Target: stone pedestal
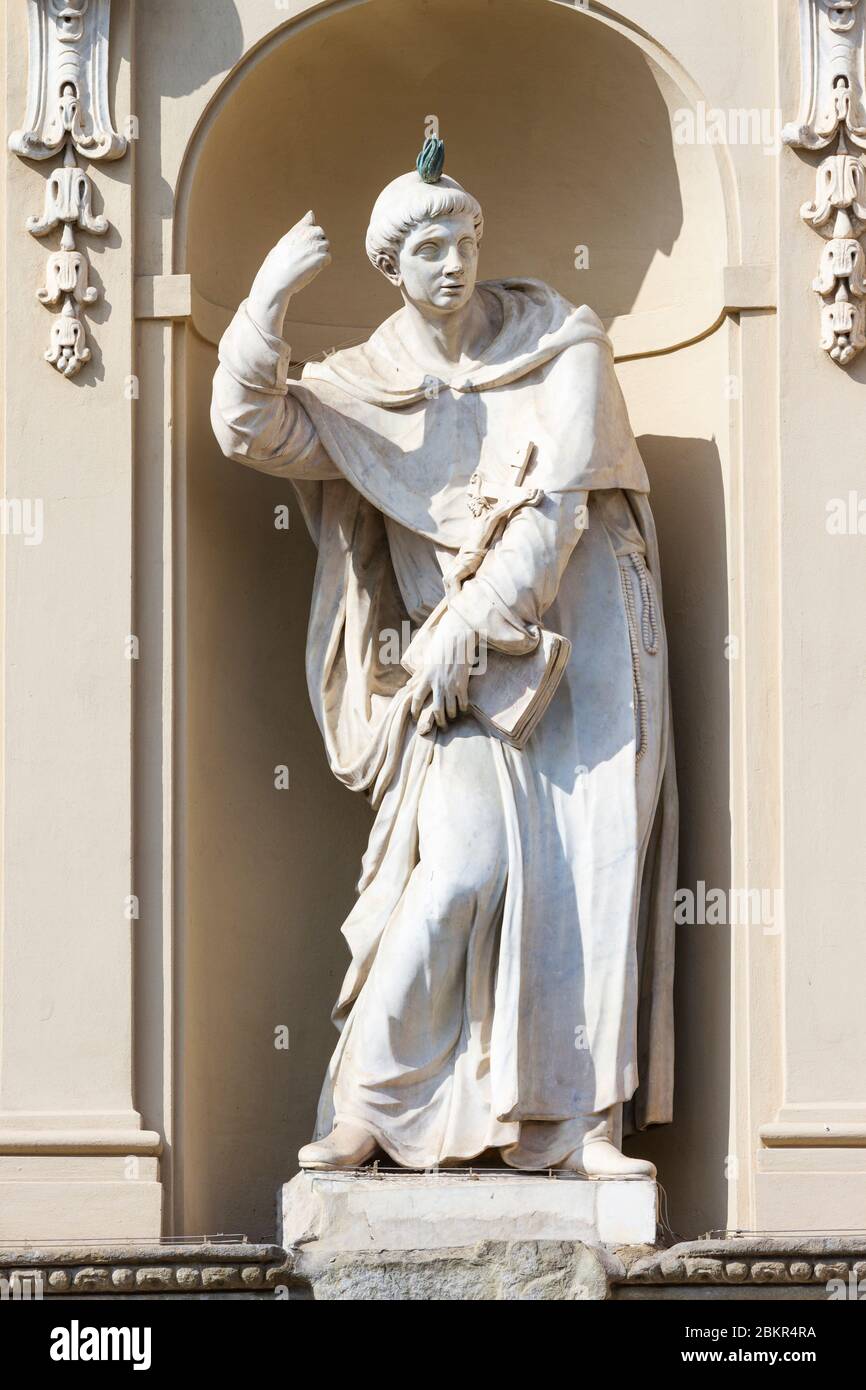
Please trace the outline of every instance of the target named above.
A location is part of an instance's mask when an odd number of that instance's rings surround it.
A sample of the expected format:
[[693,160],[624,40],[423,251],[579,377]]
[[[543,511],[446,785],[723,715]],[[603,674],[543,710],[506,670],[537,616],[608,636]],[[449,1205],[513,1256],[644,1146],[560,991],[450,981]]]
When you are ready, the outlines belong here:
[[278,1242],[286,1248],[315,1245],[316,1251],[431,1250],[472,1246],[481,1241],[577,1241],[588,1245],[613,1247],[652,1244],[656,1238],[657,1188],[654,1182],[642,1180],[587,1180],[572,1176],[487,1172],[389,1173],[380,1175],[365,1170],[350,1172],[302,1172],[280,1190]]

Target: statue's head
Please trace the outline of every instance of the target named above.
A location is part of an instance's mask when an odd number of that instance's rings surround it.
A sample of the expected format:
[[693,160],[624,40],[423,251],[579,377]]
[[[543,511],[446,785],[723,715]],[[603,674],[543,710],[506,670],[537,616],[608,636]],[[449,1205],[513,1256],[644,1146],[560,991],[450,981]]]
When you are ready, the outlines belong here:
[[[419,158],[417,170],[394,179],[379,195],[372,212],[366,238],[366,251],[372,263],[403,295],[406,300],[434,313],[450,313],[466,304],[474,291],[477,273],[478,247],[483,231],[483,216],[479,202],[458,183],[440,172],[444,149],[441,141],[428,142]],[[425,152],[435,144],[432,173]]]

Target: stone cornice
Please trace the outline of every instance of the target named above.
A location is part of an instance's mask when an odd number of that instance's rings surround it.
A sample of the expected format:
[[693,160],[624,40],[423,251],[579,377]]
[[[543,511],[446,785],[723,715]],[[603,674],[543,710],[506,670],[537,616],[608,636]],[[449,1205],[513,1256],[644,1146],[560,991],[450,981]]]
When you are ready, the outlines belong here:
[[623,1285],[711,1285],[721,1287],[728,1285],[826,1285],[831,1279],[866,1278],[866,1236],[824,1236],[817,1234],[800,1236],[733,1236],[725,1239],[684,1242],[663,1250],[618,1252],[625,1266]]
[[192,1297],[246,1294],[257,1298],[418,1297],[422,1288],[439,1287],[444,1297],[466,1296],[467,1278],[487,1279],[491,1290],[507,1285],[507,1297],[522,1297],[542,1281],[548,1299],[628,1297],[631,1291],[663,1298],[665,1289],[700,1288],[724,1299],[726,1290],[750,1291],[752,1298],[783,1285],[793,1298],[819,1296],[833,1283],[844,1291],[866,1280],[866,1235],[838,1236],[815,1233],[796,1236],[745,1235],[685,1242],[666,1248],[640,1247],[599,1251],[576,1242],[541,1241],[481,1242],[469,1247],[428,1250],[315,1251],[302,1247],[286,1251],[277,1245],[209,1240],[200,1243],[45,1246],[0,1249],[0,1287],[5,1297],[138,1295]]

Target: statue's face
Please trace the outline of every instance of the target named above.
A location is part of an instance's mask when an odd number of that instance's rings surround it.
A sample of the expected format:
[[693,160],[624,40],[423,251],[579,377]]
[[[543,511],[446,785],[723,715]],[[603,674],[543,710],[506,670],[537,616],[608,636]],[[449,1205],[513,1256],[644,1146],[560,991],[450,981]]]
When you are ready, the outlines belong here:
[[395,280],[408,300],[422,308],[447,313],[460,309],[468,302],[474,291],[477,275],[478,247],[472,218],[464,213],[426,223],[411,230],[404,240],[400,253]]

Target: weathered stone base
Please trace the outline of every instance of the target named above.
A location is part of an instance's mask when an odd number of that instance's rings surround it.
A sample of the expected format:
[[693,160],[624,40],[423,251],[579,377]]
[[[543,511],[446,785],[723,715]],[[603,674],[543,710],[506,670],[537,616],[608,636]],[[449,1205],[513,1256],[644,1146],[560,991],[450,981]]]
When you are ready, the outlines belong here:
[[316,1247],[298,1252],[294,1268],[309,1284],[316,1301],[600,1301],[609,1297],[611,1278],[618,1265],[603,1252],[579,1242],[541,1241],[482,1241],[472,1247],[440,1248],[423,1250],[326,1252]]
[[485,1170],[440,1170],[434,1173],[377,1173],[369,1168],[350,1172],[302,1172],[282,1188],[279,1200],[278,1242],[286,1248],[302,1246],[339,1251],[415,1251],[473,1247],[479,1242],[577,1242],[591,1246],[649,1245],[655,1241],[657,1225],[657,1186],[646,1180],[588,1180],[566,1175],[537,1175]]

